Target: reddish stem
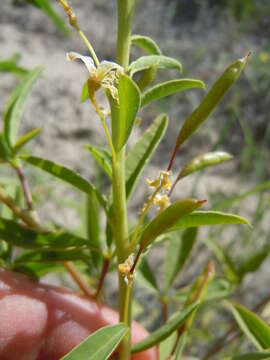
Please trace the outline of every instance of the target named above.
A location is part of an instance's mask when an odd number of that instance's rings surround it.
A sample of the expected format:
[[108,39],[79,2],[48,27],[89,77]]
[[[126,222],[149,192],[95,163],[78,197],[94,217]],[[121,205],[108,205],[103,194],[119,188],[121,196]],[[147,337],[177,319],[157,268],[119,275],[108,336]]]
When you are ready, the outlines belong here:
[[130,274],[133,274],[135,270],[137,264],[141,254],[143,250],[143,249],[144,248],[140,247],[137,254],[132,267],[130,271]]
[[170,171],[172,167],[175,157],[179,147],[177,144],[175,147],[171,158],[169,164],[167,171]]
[[15,168],[18,176],[21,183],[21,184],[25,199],[28,210],[33,210],[33,205],[31,193],[27,182],[24,175],[23,169],[19,166]]
[[104,261],[102,270],[98,285],[97,290],[95,296],[95,298],[98,298],[99,295],[103,286],[105,278],[109,268],[110,262],[110,260],[109,259],[105,259]]
[[167,301],[163,301],[162,306],[163,304],[163,319],[164,323],[166,323],[168,318],[168,305]]

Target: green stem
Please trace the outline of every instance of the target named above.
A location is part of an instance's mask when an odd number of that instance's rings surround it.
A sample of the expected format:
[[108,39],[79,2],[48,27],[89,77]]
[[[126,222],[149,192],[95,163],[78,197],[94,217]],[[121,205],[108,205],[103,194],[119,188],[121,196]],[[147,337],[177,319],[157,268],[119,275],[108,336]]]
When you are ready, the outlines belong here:
[[[125,145],[116,155],[116,161],[113,165],[113,191],[114,213],[113,222],[114,220],[114,235],[118,260],[118,264],[125,262],[127,255],[128,228],[126,202],[125,175]],[[129,62],[130,42],[132,18],[135,0],[118,0],[118,26],[117,49],[116,57],[118,64],[127,69]],[[119,272],[119,314],[120,320],[130,326],[131,322],[130,299],[130,291],[128,291],[123,277]],[[119,135],[119,110],[117,107],[111,106],[112,120],[112,139],[114,144]],[[127,335],[120,344],[119,355],[120,360],[130,360],[130,335]]]

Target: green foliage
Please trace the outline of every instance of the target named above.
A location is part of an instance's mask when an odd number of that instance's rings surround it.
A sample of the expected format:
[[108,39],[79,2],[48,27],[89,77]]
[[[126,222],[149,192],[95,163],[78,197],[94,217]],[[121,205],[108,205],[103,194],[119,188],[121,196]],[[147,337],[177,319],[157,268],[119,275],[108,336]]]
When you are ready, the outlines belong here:
[[159,213],[146,227],[142,233],[140,240],[140,246],[143,250],[150,245],[156,238],[164,233],[174,226],[181,218],[187,214],[192,212],[202,206],[204,201],[201,201],[193,199],[186,199],[184,200],[179,200],[174,203],[164,210]]
[[129,72],[131,77],[137,72],[145,70],[150,68],[153,66],[157,66],[158,69],[173,69],[178,70],[181,74],[182,70],[182,66],[180,62],[175,59],[171,58],[161,55],[148,55],[150,56],[145,56],[141,57],[130,64],[129,68]]
[[32,87],[40,75],[43,68],[42,67],[38,67],[31,71],[26,75],[23,78],[19,84],[15,89],[11,95],[8,105],[5,112],[4,119],[4,132],[5,138],[10,147],[14,146],[16,142],[18,129],[19,129],[19,122],[21,118],[27,98],[31,91]]
[[146,130],[142,136],[129,152],[126,161],[126,194],[127,198],[129,197],[136,184],[136,183],[144,168],[147,164],[152,154],[155,150],[164,135],[167,128],[168,121],[168,117],[165,115],[159,115],[153,122],[153,124]]
[[190,255],[191,252],[195,244],[197,234],[198,230],[195,228],[189,228],[183,233],[181,238],[177,232],[169,241],[166,255],[165,266],[165,288],[168,289],[172,286],[173,282],[182,269]]
[[246,64],[249,54],[245,57],[237,60],[230,65],[221,76],[214,84],[209,91],[206,96],[201,103],[190,115],[185,121],[178,135],[176,142],[176,146],[179,148],[197,129],[207,118],[221,100],[225,94],[237,80]]
[[140,91],[135,82],[130,79],[127,75],[121,75],[119,81],[119,85],[118,89],[119,95],[119,127],[117,140],[115,146],[117,151],[120,151],[127,141],[130,134],[132,130],[137,113],[140,107],[141,99]]
[[53,9],[51,5],[49,0],[26,0],[26,2],[28,2],[37,7],[46,14],[63,33],[67,35],[69,34],[69,31],[66,26],[62,19],[61,19]]
[[95,160],[103,172],[107,175],[110,180],[112,179],[112,161],[110,153],[105,149],[100,149],[96,147],[88,145],[85,145],[86,149],[90,152],[92,156]]
[[161,51],[159,47],[154,40],[153,41],[150,37],[141,35],[132,35],[131,38],[131,43],[136,46],[142,49],[148,53],[150,55],[161,55]]
[[61,359],[66,360],[82,360],[86,359],[97,360],[104,360],[108,359],[124,336],[126,335],[129,330],[125,324],[120,324],[104,327],[98,330],[76,347],[68,354]]
[[184,323],[187,318],[195,311],[196,311],[199,305],[198,303],[194,303],[182,311],[177,314],[177,313],[164,325],[150,335],[145,339],[138,343],[132,347],[132,353],[136,353],[146,349],[150,348],[154,345],[159,343],[165,339],[169,336]]
[[[152,194],[146,196],[139,207],[139,213],[131,224],[128,212],[128,201],[149,161],[165,134],[168,124],[168,114],[159,114],[144,131],[144,124],[152,113],[143,113],[144,107],[168,96],[190,89],[205,89],[205,84],[201,80],[173,78],[162,82],[158,79],[160,69],[182,71],[182,64],[176,59],[163,55],[158,45],[148,36],[131,34],[132,16],[135,0],[118,1],[119,25],[116,59],[118,64],[98,60],[93,48],[80,28],[75,15],[68,4],[63,4],[71,25],[86,44],[95,64],[83,57],[89,68],[88,79],[82,87],[81,101],[89,99],[101,121],[108,144],[104,149],[91,144],[85,146],[108,181],[107,197],[103,194],[99,180],[96,185],[69,168],[55,162],[32,155],[21,155],[22,148],[39,134],[40,129],[36,128],[18,137],[18,131],[25,104],[35,82],[41,74],[41,67],[30,70],[18,66],[18,55],[0,62],[0,71],[8,71],[19,76],[19,82],[12,93],[4,114],[4,129],[0,136],[0,161],[15,170],[17,178],[14,185],[9,179],[0,178],[0,200],[10,209],[0,208],[0,249],[1,261],[8,269],[23,272],[36,279],[50,272],[63,271],[66,261],[75,262],[79,280],[81,271],[89,276],[88,283],[93,287],[96,298],[102,301],[103,282],[108,272],[117,273],[119,282],[119,324],[103,328],[91,335],[62,359],[108,359],[120,343],[118,359],[129,360],[132,353],[139,352],[159,344],[160,358],[164,360],[168,358],[179,359],[199,326],[205,327],[204,314],[219,304],[221,300],[239,294],[239,289],[246,274],[257,271],[269,254],[269,245],[260,248],[244,258],[235,259],[220,240],[225,225],[249,225],[249,221],[244,217],[231,213],[210,210],[198,211],[207,200],[197,200],[185,193],[184,187],[181,200],[172,198],[172,191],[177,182],[195,173],[223,163],[231,159],[229,153],[214,150],[208,153],[200,154],[184,165],[176,177],[170,171],[177,151],[182,144],[191,137],[209,116],[238,78],[246,64],[249,55],[233,62],[217,80],[199,105],[187,118],[180,129],[167,171],[160,171],[153,180],[146,179]],[[58,230],[53,218],[47,227],[41,224],[35,209],[36,199],[24,175],[21,160],[53,176],[83,193],[84,204],[72,203],[81,221],[78,228],[68,231],[62,225]],[[164,324],[151,332],[148,337],[131,347],[130,340],[130,329],[132,317],[132,291],[133,283],[137,281],[162,304]],[[260,351],[270,348],[270,333],[268,325],[255,314],[240,305],[230,303],[229,307],[243,332]],[[184,267],[191,264],[191,253],[198,245],[203,251],[206,245],[210,250],[207,256],[215,257],[219,266],[216,279],[213,261],[204,258],[197,276],[192,272],[192,280],[186,281]],[[246,192],[239,192],[234,196],[218,202],[214,201],[216,210],[235,206],[255,193],[261,195],[270,188],[269,181],[264,181]],[[161,268],[164,284],[160,283],[159,273],[148,260],[148,248],[158,245],[167,247]],[[66,32],[66,28],[47,0],[28,0],[47,14],[62,31]],[[141,138],[131,147],[127,146],[138,121],[143,121]],[[147,53],[129,64],[129,52],[130,44]],[[107,100],[108,109],[100,106],[94,92],[98,90],[103,90]],[[231,358],[255,359],[264,358],[265,353],[255,353]],[[263,215],[261,199],[253,225]],[[256,150],[249,132],[245,131],[246,137],[252,146],[252,152]],[[203,239],[199,228],[204,226],[210,227]],[[23,194],[27,210],[23,209],[18,193]],[[155,216],[149,209],[155,206],[159,208]],[[239,234],[249,237],[243,228],[239,227]],[[93,92],[89,98],[88,85],[91,81]],[[204,304],[203,311],[197,312],[200,303]],[[16,247],[21,248],[20,253],[14,256]],[[110,114],[110,119],[104,119],[104,113]],[[175,177],[172,188],[170,179]],[[64,199],[54,200],[63,203]]]
[[90,194],[93,190],[94,191],[101,205],[105,209],[107,209],[107,201],[104,195],[100,193],[100,191],[93,185],[78,174],[70,169],[67,168],[61,165],[48,160],[37,157],[31,156],[25,156],[20,157],[25,161],[30,164],[42,170],[47,172],[52,175],[73,186],[86,194]]
[[250,340],[258,350],[269,349],[270,347],[270,327],[254,313],[243,306],[238,304],[232,303],[233,304],[228,304],[229,308],[232,312],[236,321],[241,329],[244,333]]
[[200,88],[204,89],[205,87],[204,83],[203,82],[199,80],[187,79],[178,79],[176,80],[172,80],[164,82],[165,83],[158,84],[144,92],[142,95],[141,107],[143,107],[154,101],[161,99],[170,95],[190,89],[196,88]]

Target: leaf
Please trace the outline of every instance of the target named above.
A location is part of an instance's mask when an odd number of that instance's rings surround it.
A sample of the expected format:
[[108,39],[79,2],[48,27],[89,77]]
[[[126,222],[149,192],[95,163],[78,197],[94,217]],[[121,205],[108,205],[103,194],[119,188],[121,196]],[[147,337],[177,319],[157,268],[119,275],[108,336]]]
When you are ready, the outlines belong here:
[[63,20],[59,17],[50,4],[49,0],[26,0],[29,2],[35,5],[41,9],[55,24],[63,33],[67,35],[71,33],[70,32],[67,28]]
[[72,249],[66,249],[62,251],[46,251],[42,250],[25,252],[20,256],[16,258],[15,263],[16,264],[24,264],[30,262],[30,263],[41,262],[47,262],[51,263],[52,262],[71,261],[80,260],[84,261],[88,264],[90,260],[90,259],[89,255],[86,255],[82,250]]
[[124,324],[120,324],[103,327],[92,334],[85,340],[80,344],[73,349],[70,353],[61,358],[63,360],[104,360],[108,359],[122,339],[128,332],[128,327]]
[[30,164],[39,168],[60,179],[89,195],[93,190],[96,195],[99,202],[106,212],[107,210],[107,201],[104,195],[98,191],[96,187],[91,183],[86,180],[77,173],[70,169],[54,162],[41,158],[33,156],[27,156],[25,155],[20,157],[22,159]]
[[38,279],[52,272],[54,273],[59,272],[66,272],[66,270],[61,263],[26,263],[28,264],[18,265],[12,265],[9,269],[10,271],[21,272],[31,276],[35,278],[36,279]]
[[156,77],[157,73],[158,67],[157,65],[154,65],[149,68],[143,71],[137,83],[137,84],[141,91],[142,91],[149,85],[153,82]]
[[149,348],[159,343],[165,339],[169,336],[182,325],[185,321],[193,312],[197,310],[199,303],[195,303],[178,313],[176,313],[169,319],[167,323],[159,328],[148,336],[148,337],[132,346],[132,353],[140,352]]
[[191,199],[186,199],[182,200],[179,200],[174,203],[168,207],[156,216],[145,228],[142,233],[140,241],[140,247],[143,249],[150,245],[158,236],[164,233],[174,225],[180,218],[189,213],[201,207],[204,202],[199,200]]
[[176,153],[179,148],[198,128],[207,118],[221,100],[225,94],[238,78],[246,64],[249,54],[245,57],[237,60],[230,65],[221,76],[214,84],[203,100],[200,104],[189,116],[185,121],[181,128],[177,137],[176,143],[172,158],[170,162],[170,169]]
[[132,35],[131,37],[131,41],[132,45],[135,45],[140,48],[146,51],[148,54],[153,55],[161,55],[161,51],[159,47],[154,40],[153,41],[150,37],[141,35]]
[[227,303],[228,307],[232,312],[236,321],[243,332],[251,341],[258,350],[269,349],[270,347],[270,328],[258,315],[241,305],[233,303]]
[[224,162],[232,159],[231,155],[225,152],[221,151],[216,151],[218,152],[212,152],[203,154],[196,157],[183,167],[178,176],[176,182],[185,177],[195,172],[211,166],[214,166]]
[[193,227],[206,226],[220,225],[235,224],[242,224],[249,225],[248,220],[243,217],[237,215],[226,213],[214,211],[196,211],[191,214],[187,214],[177,221],[168,231],[169,232],[173,231],[177,231],[183,228]]
[[16,142],[17,133],[19,128],[19,124],[24,108],[27,98],[30,93],[33,86],[35,82],[40,75],[43,68],[42,67],[38,67],[26,74],[11,95],[10,99],[7,106],[4,116],[4,134],[7,142],[12,148]]
[[20,60],[20,55],[18,54],[14,54],[11,58],[3,60],[0,60],[0,71],[3,72],[12,72],[19,75],[24,75],[28,73],[28,70],[24,68],[17,65],[19,58]]
[[197,228],[189,228],[180,236],[178,234],[169,241],[165,260],[165,288],[168,289],[172,285],[174,281],[186,262],[192,250],[196,240],[197,232]]
[[13,148],[13,153],[15,153],[15,154],[19,152],[23,146],[33,139],[34,137],[38,135],[41,129],[42,128],[36,128],[32,130],[23,135],[24,136],[19,137],[15,144]]
[[5,138],[3,134],[4,133],[0,133],[0,161],[4,162],[8,161],[11,155],[11,150],[7,143]]
[[130,64],[129,69],[128,68],[131,78],[137,72],[148,69],[153,66],[157,66],[160,69],[175,69],[179,71],[181,74],[182,70],[182,66],[180,62],[175,59],[161,55],[148,55],[150,56],[145,56],[141,57]]
[[168,118],[166,114],[161,114],[155,119],[150,127],[146,130],[142,136],[131,149],[128,154],[126,161],[126,197],[129,198],[135,186],[138,179],[144,168],[148,162],[153,152],[154,152],[162,138],[166,130],[168,123]]
[[96,161],[99,166],[108,177],[110,179],[112,179],[112,161],[110,153],[107,150],[103,149],[99,149],[99,148],[88,145],[85,145],[85,147],[91,154]]
[[[208,287],[206,296],[204,300],[206,302],[215,301],[223,299],[231,295],[235,289],[235,286],[232,285],[230,281],[225,278],[215,278],[209,285]],[[188,290],[183,289],[178,292],[177,292],[170,298],[173,300],[182,302],[187,300]]]
[[237,269],[237,273],[242,279],[247,273],[251,273],[257,271],[260,267],[266,258],[269,256],[270,252],[270,245],[265,245],[263,248],[253,252],[246,258],[242,260],[241,261]]
[[[211,260],[207,265],[203,271],[196,279],[192,285],[185,302],[185,307],[189,306],[193,303],[199,301],[201,302],[205,300],[207,293],[209,284],[213,281],[215,274],[215,269],[214,264]],[[197,310],[190,315],[183,326],[184,326],[184,331],[186,331],[190,329],[193,323]],[[185,347],[184,343],[181,347]]]
[[264,359],[269,360],[270,358],[270,352],[263,352],[258,353],[249,353],[241,355],[229,357],[230,358],[226,358],[226,360],[259,360]]
[[209,285],[205,301],[217,301],[225,298],[231,295],[235,289],[235,286],[231,285],[233,284],[225,278],[215,278]]
[[86,214],[86,231],[87,239],[90,241],[88,242],[94,244],[99,250],[100,254],[94,253],[96,254],[92,254],[92,260],[94,265],[96,266],[100,263],[102,250],[101,249],[100,229],[99,208],[99,204],[94,191],[92,191],[90,195],[86,197],[85,216]]
[[154,274],[147,261],[145,257],[144,257],[140,263],[139,270],[139,271],[141,275],[148,284],[152,287],[154,291],[158,291],[158,287],[156,279]]
[[119,107],[120,105],[119,114],[119,128],[118,135],[115,146],[118,153],[125,144],[132,130],[134,122],[136,118],[137,113],[140,107],[141,97],[139,88],[136,84],[129,76],[125,75],[120,75],[119,78],[118,92],[119,96]]
[[224,272],[227,276],[230,281],[234,283],[238,283],[239,279],[235,264],[233,260],[229,255],[225,249],[214,240],[209,238],[206,238],[202,240],[210,249],[215,255],[222,266]]
[[67,232],[60,231],[41,233],[36,233],[35,231],[28,229],[23,226],[18,224],[16,221],[0,218],[0,238],[16,246],[33,249],[50,248],[55,250],[60,249],[72,247],[78,247],[87,246],[91,248],[91,250],[98,251],[97,246],[92,242],[90,242],[86,239],[77,236]]
[[169,357],[174,347],[175,343],[177,339],[177,333],[176,331],[173,333],[162,342],[159,345],[159,360],[168,360]]
[[88,85],[88,81],[86,81],[83,86],[82,88],[80,102],[82,103],[88,99],[89,99]]
[[175,79],[177,80],[172,80],[161,83],[154,86],[143,93],[142,96],[141,107],[143,107],[147,105],[152,102],[168,96],[188,89],[199,88],[205,89],[205,86],[203,82],[199,80],[187,79]]

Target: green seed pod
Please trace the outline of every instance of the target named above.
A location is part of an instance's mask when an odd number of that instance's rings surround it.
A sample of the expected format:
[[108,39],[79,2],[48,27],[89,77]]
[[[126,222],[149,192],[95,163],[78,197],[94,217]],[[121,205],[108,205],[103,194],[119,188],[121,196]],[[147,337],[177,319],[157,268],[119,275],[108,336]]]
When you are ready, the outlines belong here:
[[180,172],[176,180],[176,182],[192,173],[203,169],[207,167],[214,166],[226,161],[232,159],[232,155],[228,153],[222,151],[219,151],[215,152],[211,152],[200,155],[191,160],[188,164],[186,164]]

